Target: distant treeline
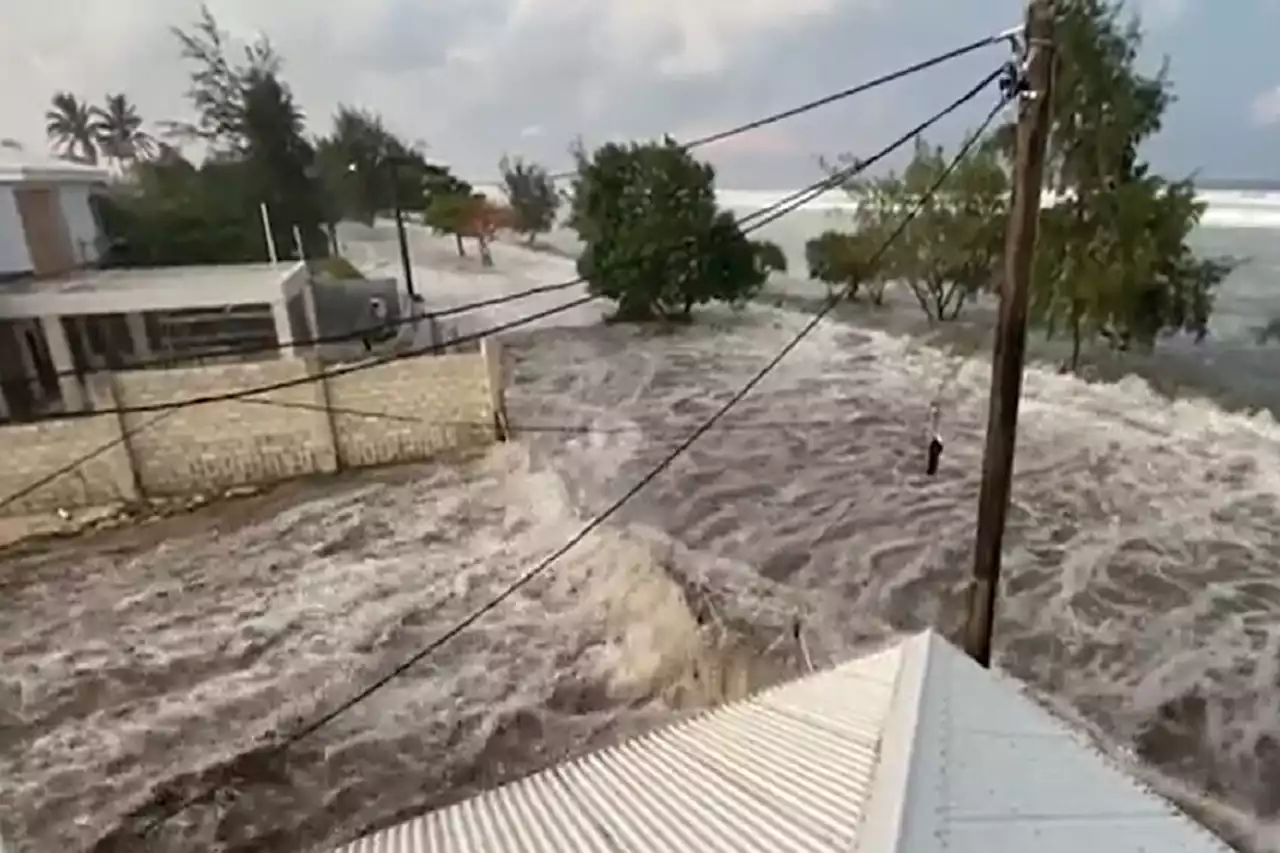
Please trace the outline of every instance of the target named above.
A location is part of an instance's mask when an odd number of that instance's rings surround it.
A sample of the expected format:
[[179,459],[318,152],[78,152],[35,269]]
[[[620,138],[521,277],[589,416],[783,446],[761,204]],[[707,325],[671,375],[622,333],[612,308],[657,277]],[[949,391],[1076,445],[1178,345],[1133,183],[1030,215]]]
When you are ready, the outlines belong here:
[[1210,190],[1252,192],[1265,192],[1280,191],[1280,179],[1211,179],[1197,178],[1196,184],[1200,190]]

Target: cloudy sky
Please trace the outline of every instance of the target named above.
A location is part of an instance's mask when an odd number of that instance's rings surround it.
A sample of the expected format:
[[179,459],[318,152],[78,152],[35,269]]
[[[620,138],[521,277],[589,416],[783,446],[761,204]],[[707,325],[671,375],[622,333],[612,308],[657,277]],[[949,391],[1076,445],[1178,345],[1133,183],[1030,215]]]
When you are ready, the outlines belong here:
[[[771,113],[1020,22],[1022,0],[269,0],[209,0],[222,26],[238,37],[268,33],[286,60],[285,74],[317,132],[325,130],[336,104],[352,103],[376,110],[402,135],[428,143],[432,154],[476,181],[490,176],[503,152],[529,155],[555,169],[566,165],[566,145],[580,133],[588,142],[669,133],[685,138]],[[1270,0],[1132,0],[1147,16],[1150,62],[1169,55],[1180,100],[1149,153],[1163,169],[1201,172],[1207,176],[1280,178],[1280,62],[1271,44],[1280,27],[1280,2]],[[195,20],[199,0],[0,0],[0,137],[13,137],[33,148],[43,145],[43,111],[52,92],[66,89],[96,101],[108,92],[124,91],[150,119],[184,116],[185,74],[169,26]],[[722,185],[762,188],[793,186],[816,177],[818,155],[873,150],[966,89],[1002,57],[994,50],[911,80],[704,151],[722,169]],[[989,107],[986,99],[939,130],[940,141],[954,140]]]

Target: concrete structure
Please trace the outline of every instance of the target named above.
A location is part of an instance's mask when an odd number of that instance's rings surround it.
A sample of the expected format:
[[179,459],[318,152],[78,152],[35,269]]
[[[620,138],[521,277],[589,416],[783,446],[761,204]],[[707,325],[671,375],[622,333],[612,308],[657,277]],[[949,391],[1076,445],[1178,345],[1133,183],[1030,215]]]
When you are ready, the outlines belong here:
[[96,263],[101,249],[100,230],[90,201],[92,191],[107,181],[108,173],[101,168],[34,156],[11,148],[0,146],[0,281],[14,277],[58,275]]
[[315,335],[315,308],[305,264],[297,262],[279,265],[265,264],[86,271],[50,278],[32,277],[0,284],[0,417],[21,420],[52,412],[84,410],[88,404],[86,378],[94,372],[140,364],[237,359],[267,359],[304,354],[293,350],[294,341],[310,341]]
[[562,765],[347,845],[339,853],[522,851],[528,853],[679,851],[849,853],[1141,853],[1231,853],[1231,848],[1143,786],[1026,695],[1017,681],[980,668],[931,631],[883,651],[787,684],[622,745]]
[[183,362],[233,356],[232,350],[248,350],[255,359],[294,355],[291,344],[316,337],[316,312],[303,263],[95,271],[104,242],[92,204],[92,193],[109,179],[106,170],[0,147],[0,420],[28,420],[50,412],[83,410],[89,401],[84,377],[96,371],[156,361]]
[[[0,468],[0,515],[22,516],[130,502],[148,498],[214,493],[240,485],[267,484],[293,477],[334,472],[340,469],[418,461],[452,449],[487,445],[495,440],[503,402],[501,356],[496,343],[487,341],[483,352],[395,359],[339,375],[327,375],[315,359],[283,358],[168,370],[155,369],[93,374],[87,385],[91,404],[103,414],[0,427],[0,445],[7,461]],[[121,414],[114,410],[231,394],[288,382],[277,390],[168,410]]]

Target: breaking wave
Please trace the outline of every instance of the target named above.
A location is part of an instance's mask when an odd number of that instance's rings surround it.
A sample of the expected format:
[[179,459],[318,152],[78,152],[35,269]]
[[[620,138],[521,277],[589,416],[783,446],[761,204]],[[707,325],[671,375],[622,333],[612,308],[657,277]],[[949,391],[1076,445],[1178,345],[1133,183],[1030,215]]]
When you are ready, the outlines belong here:
[[[570,433],[530,429],[482,458],[293,487],[186,519],[172,519],[8,560],[0,580],[0,799],[6,839],[40,850],[137,850],[137,827],[209,782],[225,783],[224,793],[166,824],[153,850],[316,850],[558,759],[801,671],[792,631],[797,621],[817,663],[839,660],[897,633],[930,625],[955,635],[970,562],[989,368],[889,334],[825,322],[738,409],[593,537],[459,638],[312,737],[281,753],[269,735],[343,699],[429,641],[575,532],[751,376],[804,321],[794,312],[756,307],[667,334],[600,326],[545,330],[509,340],[513,423],[591,427]],[[1269,415],[1228,414],[1205,401],[1165,400],[1138,379],[1098,385],[1033,369],[1027,375],[997,648],[1002,663],[1107,740],[1193,790],[1207,792],[1210,811],[1238,831],[1263,833],[1280,809],[1280,559],[1280,428]],[[922,475],[927,408],[939,401],[946,449],[937,478]]]
[[[1280,192],[1220,190],[1205,189],[1199,193],[1200,199],[1208,205],[1201,222],[1201,226],[1226,228],[1280,228]],[[755,210],[776,202],[789,194],[790,190],[764,191],[725,190],[719,193],[721,203],[734,210]],[[806,210],[846,211],[853,206],[844,191],[828,191],[805,205]]]

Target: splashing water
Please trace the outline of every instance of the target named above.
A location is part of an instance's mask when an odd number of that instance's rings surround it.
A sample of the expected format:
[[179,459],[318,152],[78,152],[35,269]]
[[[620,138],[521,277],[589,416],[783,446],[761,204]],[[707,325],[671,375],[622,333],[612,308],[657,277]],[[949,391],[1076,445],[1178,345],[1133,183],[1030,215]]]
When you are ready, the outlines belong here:
[[[903,338],[826,323],[724,422],[586,543],[472,629],[309,740],[278,754],[263,737],[338,702],[421,646],[566,539],[740,386],[804,321],[794,312],[756,308],[667,334],[600,326],[540,332],[511,341],[510,415],[516,424],[588,424],[595,429],[575,435],[531,431],[480,460],[373,475],[288,492],[216,525],[110,536],[9,560],[0,579],[0,832],[34,849],[137,850],[136,827],[207,783],[225,783],[219,795],[164,825],[154,850],[317,849],[661,721],[677,710],[732,698],[801,668],[785,639],[796,616],[818,663],[840,659],[898,632],[931,625],[955,635],[971,552],[989,364],[959,361]],[[997,647],[1001,662],[1108,741],[1211,796],[1215,815],[1255,829],[1258,850],[1274,839],[1280,754],[1280,428],[1267,416],[1228,415],[1204,402],[1165,402],[1136,379],[1100,386],[1031,369],[1027,374]],[[937,478],[923,475],[930,403],[940,402],[946,448]]]
[[[1280,432],[1271,417],[1227,415],[1206,402],[1165,402],[1137,379],[1105,386],[1031,369],[1026,379],[998,635],[999,662],[1155,765],[1267,821],[1280,813],[1274,780],[1280,772]],[[765,577],[809,594],[808,630],[827,659],[841,658],[869,637],[932,625],[956,637],[970,568],[990,361],[956,361],[904,339],[826,324],[732,415],[727,429],[708,436],[624,512],[629,521],[661,528],[697,553],[754,565]],[[761,310],[752,331],[690,330],[666,338],[620,331],[585,331],[531,344],[521,357],[511,404],[515,421],[585,420],[613,431],[569,441],[534,440],[588,510],[603,505],[684,433],[710,412],[760,366],[799,318]],[[923,476],[930,402],[942,400],[945,453],[938,478]],[[779,333],[767,346],[759,327],[767,323]],[[752,421],[795,426],[751,430]]]

